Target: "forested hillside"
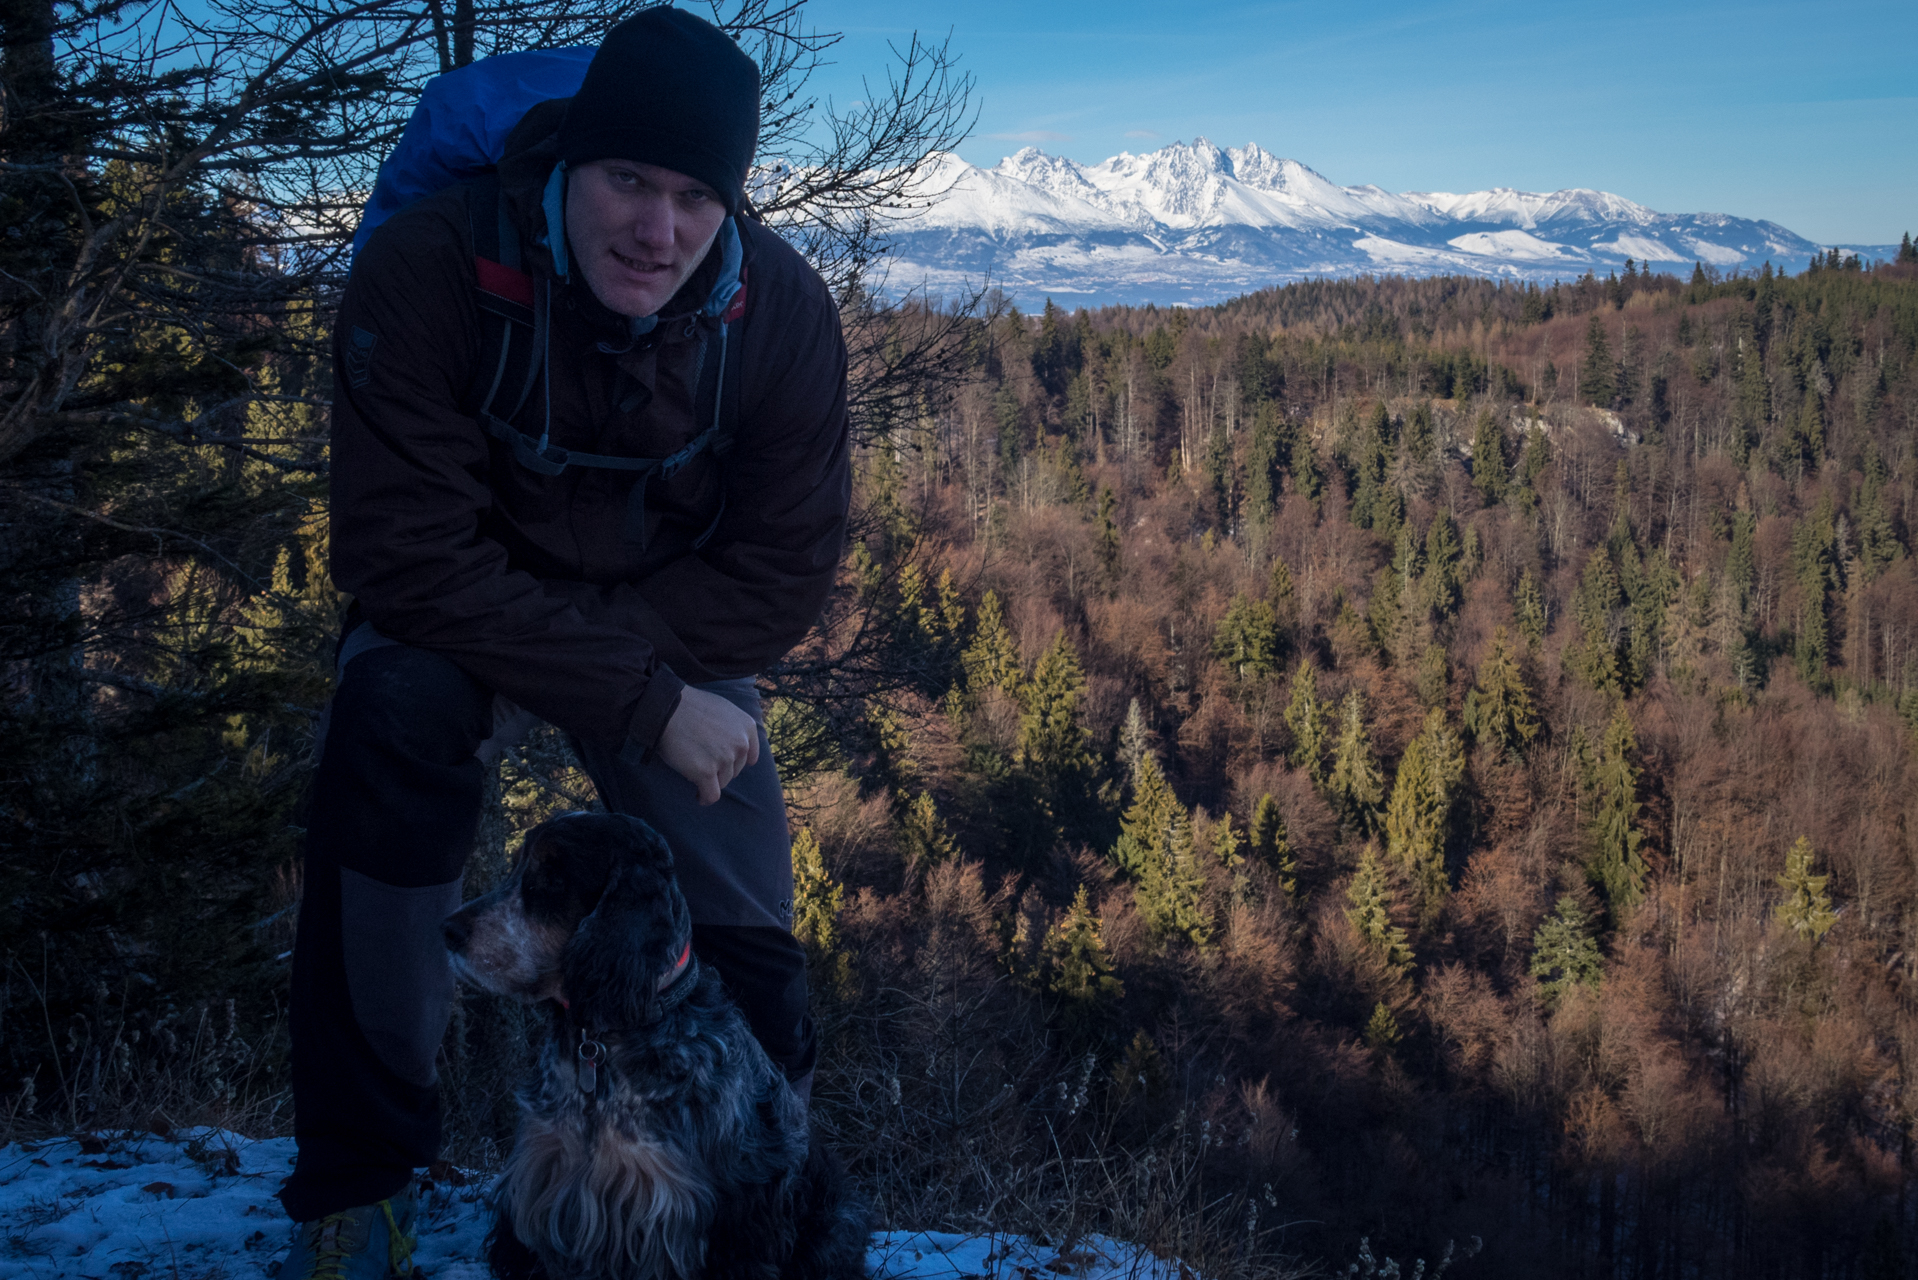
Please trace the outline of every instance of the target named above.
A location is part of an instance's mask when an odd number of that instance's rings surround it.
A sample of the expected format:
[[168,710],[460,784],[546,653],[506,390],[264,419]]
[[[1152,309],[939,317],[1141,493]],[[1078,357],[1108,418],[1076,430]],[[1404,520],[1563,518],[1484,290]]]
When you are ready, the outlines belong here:
[[[818,189],[794,196],[786,221],[844,298],[860,459],[857,538],[826,622],[765,684],[793,807],[800,916],[829,1043],[815,1108],[893,1224],[1121,1234],[1225,1279],[1382,1254],[1437,1260],[1454,1241],[1456,1275],[1904,1277],[1918,1264],[1918,1209],[1906,1192],[1918,1106],[1918,875],[1918,580],[1918,264],[1823,260],[1801,275],[1590,278],[1544,290],[1457,279],[1324,281],[1256,294],[1208,311],[934,311],[869,294],[870,241],[836,239],[835,202],[887,196]],[[305,80],[268,57],[219,112],[168,62],[53,64],[50,28],[12,39],[0,251],[0,817],[0,1135],[219,1121],[285,1132],[283,1005],[304,793],[341,604],[325,578],[326,353],[340,237],[272,164],[330,160],[396,129],[419,77],[473,58],[476,34],[429,7],[408,39],[425,66]],[[520,1015],[468,997],[444,1049],[453,1157],[494,1160],[510,1132]],[[551,731],[503,759],[467,884],[481,890],[509,864],[516,832],[592,797]],[[936,53],[899,89],[926,129],[890,143],[903,165],[958,127]],[[480,36],[510,48],[554,13],[482,5]]]
[[[979,369],[950,406],[866,455],[864,534],[848,573],[884,628],[896,690],[865,702],[845,750],[797,781],[815,944],[844,993],[841,1053],[867,1091],[845,1121],[887,1150],[886,1078],[962,1128],[1021,1135],[1035,1164],[1081,1105],[1102,1108],[1108,1141],[1148,1144],[1161,1121],[1201,1134],[1214,1210],[1240,1226],[1308,1220],[1284,1238],[1306,1254],[1336,1253],[1363,1232],[1407,1255],[1482,1236],[1472,1274],[1904,1276],[1910,1268],[1914,952],[1918,591],[1909,545],[1918,511],[1918,268],[1826,264],[1797,277],[1589,280],[1542,292],[1453,279],[1325,282],[1258,294],[1210,311],[1008,314],[978,336]],[[900,973],[931,958],[949,991],[938,1022]]]

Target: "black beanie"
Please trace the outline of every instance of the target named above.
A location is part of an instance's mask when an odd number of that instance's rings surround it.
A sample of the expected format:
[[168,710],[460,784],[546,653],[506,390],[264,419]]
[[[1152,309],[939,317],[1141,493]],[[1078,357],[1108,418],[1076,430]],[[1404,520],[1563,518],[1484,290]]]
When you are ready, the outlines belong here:
[[558,157],[570,166],[603,159],[624,159],[663,167],[705,182],[719,194],[729,213],[738,213],[757,138],[760,84],[758,66],[729,36],[707,21],[668,6],[645,10],[613,27],[590,62],[582,86],[571,103],[558,132]]

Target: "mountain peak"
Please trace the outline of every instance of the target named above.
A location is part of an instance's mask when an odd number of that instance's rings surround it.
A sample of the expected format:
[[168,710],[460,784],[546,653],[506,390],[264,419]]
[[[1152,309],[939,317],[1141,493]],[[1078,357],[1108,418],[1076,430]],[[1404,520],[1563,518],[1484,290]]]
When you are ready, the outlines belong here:
[[1774,224],[1726,215],[1666,215],[1606,191],[1574,187],[1543,194],[1502,187],[1469,192],[1392,192],[1375,185],[1339,185],[1298,160],[1282,157],[1253,142],[1225,150],[1202,135],[1138,155],[1124,152],[1090,166],[1028,145],[986,170],[951,159],[948,195],[893,224],[893,279],[945,290],[990,277],[1025,306],[1052,295],[1064,303],[1132,302],[1203,303],[1291,280],[1372,272],[1482,275],[1544,281],[1621,268],[1626,257],[1684,274],[1696,260],[1721,268],[1803,260],[1819,248]]

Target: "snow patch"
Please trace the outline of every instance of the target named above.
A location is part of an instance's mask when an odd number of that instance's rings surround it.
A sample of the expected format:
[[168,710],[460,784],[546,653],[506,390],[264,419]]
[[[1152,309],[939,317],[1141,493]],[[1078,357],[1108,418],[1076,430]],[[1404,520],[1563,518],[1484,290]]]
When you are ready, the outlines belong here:
[[1446,243],[1464,252],[1487,257],[1520,259],[1531,262],[1572,262],[1584,260],[1585,256],[1571,247],[1541,239],[1519,229],[1497,232],[1475,232],[1453,238]]
[[[284,1257],[292,1227],[275,1197],[292,1166],[295,1151],[292,1139],[253,1140],[204,1127],[167,1137],[152,1136],[18,1143],[0,1149],[0,1280],[106,1280],[269,1280],[267,1268]],[[898,1231],[874,1233],[867,1263],[874,1280],[1029,1280],[1036,1275],[1074,1280],[1188,1280],[1190,1271],[1137,1246],[1094,1236],[1064,1248],[1013,1235],[967,1235]],[[482,1247],[490,1222],[484,1176],[457,1170],[425,1190],[414,1258],[431,1280],[489,1280]]]

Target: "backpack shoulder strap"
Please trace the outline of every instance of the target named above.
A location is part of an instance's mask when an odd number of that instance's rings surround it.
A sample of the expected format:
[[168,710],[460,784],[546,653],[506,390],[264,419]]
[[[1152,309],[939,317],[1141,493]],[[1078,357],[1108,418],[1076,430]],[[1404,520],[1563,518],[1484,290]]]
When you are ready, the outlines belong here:
[[[543,365],[533,278],[523,268],[523,255],[519,235],[496,173],[488,173],[474,182],[468,210],[474,250],[475,298],[479,313],[481,350],[470,399],[477,405],[477,416],[483,421],[493,415],[494,404],[511,406],[501,417],[513,419],[528,397]],[[516,345],[525,348],[515,374],[513,354]]]

